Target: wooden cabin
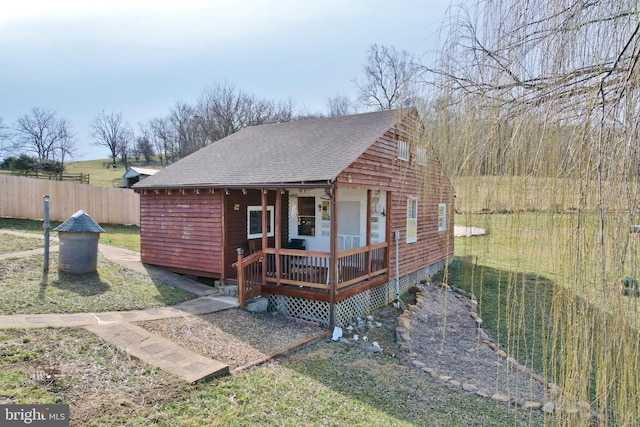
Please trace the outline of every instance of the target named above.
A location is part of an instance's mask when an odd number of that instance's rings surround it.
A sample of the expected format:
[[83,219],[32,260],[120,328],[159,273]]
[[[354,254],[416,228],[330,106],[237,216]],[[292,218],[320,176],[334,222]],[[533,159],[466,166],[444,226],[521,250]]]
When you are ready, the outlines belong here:
[[178,273],[219,279],[226,284],[237,284],[240,304],[258,294],[269,299],[269,307],[284,314],[318,322],[326,326],[350,324],[354,318],[393,301],[413,284],[445,266],[453,257],[453,188],[440,163],[426,142],[418,112],[413,108],[249,127],[216,142],[184,158],[133,186],[141,196],[141,256],[144,263],[161,266]]

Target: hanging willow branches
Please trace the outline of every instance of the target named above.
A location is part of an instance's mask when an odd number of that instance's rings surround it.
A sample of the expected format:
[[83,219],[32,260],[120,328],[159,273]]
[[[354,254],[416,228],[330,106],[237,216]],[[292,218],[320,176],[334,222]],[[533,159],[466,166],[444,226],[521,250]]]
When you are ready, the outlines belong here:
[[[437,64],[422,67],[432,101],[423,115],[431,121],[426,127],[443,164],[453,178],[457,193],[456,208],[471,225],[490,225],[495,237],[477,241],[496,244],[468,243],[464,248],[477,257],[477,263],[501,263],[512,278],[531,271],[542,279],[554,278],[553,302],[541,308],[548,329],[536,331],[545,345],[544,374],[559,384],[563,393],[548,398],[559,408],[550,415],[551,425],[638,425],[640,418],[640,301],[622,292],[620,283],[633,283],[640,275],[640,239],[628,229],[640,221],[640,1],[636,0],[485,0],[454,9],[441,34],[442,45]],[[527,321],[514,305],[501,314],[511,322],[501,333],[513,352],[532,355],[536,352],[516,344]],[[506,281],[504,295],[518,297],[531,290],[517,281]],[[504,216],[475,216],[476,211],[509,213]]]
[[[638,4],[634,0],[539,1],[492,1],[480,2],[471,7],[462,7],[450,18],[441,62],[439,68],[425,67],[429,71],[440,76],[439,84],[453,91],[482,97],[508,109],[538,107],[548,103],[563,104],[620,102],[628,94],[638,89],[640,48],[640,26]],[[594,92],[600,95],[598,100],[593,99]]]

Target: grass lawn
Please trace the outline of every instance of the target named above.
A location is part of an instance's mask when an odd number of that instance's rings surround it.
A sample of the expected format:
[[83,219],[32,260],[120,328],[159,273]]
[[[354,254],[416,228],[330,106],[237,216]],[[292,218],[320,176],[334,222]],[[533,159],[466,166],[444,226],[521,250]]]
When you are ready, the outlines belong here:
[[[539,412],[530,413],[458,390],[443,384],[417,368],[404,364],[390,352],[380,354],[323,340],[279,360],[235,375],[193,385],[183,384],[170,375],[146,365],[81,329],[0,330],[0,403],[67,403],[71,405],[71,425],[243,426],[247,425],[406,426],[476,426],[543,425],[543,415]],[[144,276],[99,259],[99,273],[79,276],[59,275],[56,269],[57,256],[52,257],[51,272],[44,281],[42,275],[42,256],[0,262],[0,313],[16,312],[31,313],[118,310],[154,305],[168,305],[189,297],[180,291],[163,287]],[[41,233],[41,223],[37,221],[17,221],[1,219],[0,227]],[[127,248],[136,228],[123,227],[123,233],[114,232],[114,240]]]
[[37,249],[43,247],[43,239],[34,238],[27,238],[10,235],[3,235],[0,239],[0,254]]
[[[455,239],[455,250],[459,260],[448,269],[446,280],[451,284],[475,293],[479,300],[478,310],[487,328],[510,354],[560,384],[568,401],[588,403],[599,413],[600,419],[613,425],[635,425],[640,404],[638,374],[638,332],[640,324],[640,298],[624,294],[616,279],[625,275],[638,277],[640,271],[639,238],[628,231],[629,221],[621,214],[608,214],[601,220],[594,214],[529,212],[503,215],[461,215],[456,217],[456,224],[482,227],[488,230],[488,236]],[[561,421],[571,425],[578,425],[567,413]]]
[[[0,403],[67,403],[71,405],[71,425],[107,426],[118,425],[201,426],[238,426],[261,425],[294,426],[417,426],[476,426],[543,425],[540,412],[516,411],[509,405],[497,405],[490,400],[463,393],[434,380],[419,369],[402,364],[390,355],[375,355],[367,351],[323,340],[277,361],[231,376],[193,385],[188,385],[117,350],[84,330],[72,329],[39,329],[22,331],[0,331],[0,352],[5,356],[0,359]],[[56,372],[50,380],[40,380],[45,372]]]
[[[78,275],[64,273],[57,270],[57,253],[51,253],[49,272],[45,277],[43,273],[44,260],[42,255],[0,261],[0,314],[65,313],[128,310],[171,305],[193,298],[195,296],[180,289],[155,281],[148,276],[122,267],[105,259],[99,253],[98,258],[98,272]],[[43,247],[42,239],[21,238],[4,234],[0,240],[0,253],[7,253]],[[122,227],[111,227],[116,232],[112,235],[112,242],[124,247],[134,246],[133,241],[139,241],[138,227]],[[10,220],[2,218],[0,222],[0,228],[40,233],[41,221]]]
[[[106,232],[101,234],[99,242],[101,243],[124,248],[136,251],[140,251],[140,230],[139,226],[133,225],[101,225]],[[36,234],[43,236],[43,221],[39,220],[30,220],[6,218],[0,218],[0,229],[12,230]],[[57,236],[57,232],[52,230],[62,222],[56,222],[54,221],[50,223],[51,230],[50,234],[53,238]],[[40,245],[34,248],[42,247],[42,241],[40,241]]]
[[155,281],[149,277],[107,261],[99,255],[98,262],[98,272],[79,275],[57,272],[57,255],[50,256],[50,269],[47,275],[43,276],[43,255],[19,259],[0,260],[0,314],[67,313],[113,311],[129,310],[172,305],[195,297],[190,293]]

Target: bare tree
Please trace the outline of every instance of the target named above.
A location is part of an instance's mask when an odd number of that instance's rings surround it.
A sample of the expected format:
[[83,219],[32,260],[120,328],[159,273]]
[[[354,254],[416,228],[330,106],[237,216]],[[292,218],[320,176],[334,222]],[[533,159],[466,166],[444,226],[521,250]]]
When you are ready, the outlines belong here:
[[7,145],[9,138],[9,132],[8,134],[9,129],[3,123],[2,117],[0,117],[0,157],[2,157],[6,156],[9,150],[8,143]]
[[135,156],[137,161],[141,155],[145,158],[145,162],[148,163],[151,161],[151,157],[155,155],[154,147],[151,141],[152,136],[152,131],[149,125],[144,123],[139,123],[139,134],[136,140],[136,145],[134,149]]
[[405,101],[413,95],[414,89],[414,82],[416,74],[413,57],[406,51],[397,51],[394,47],[380,46],[373,44],[368,51],[367,61],[363,68],[363,77],[354,81],[358,92],[358,100],[363,107],[383,110],[401,107]]
[[177,156],[182,158],[196,151],[204,146],[205,142],[198,122],[199,116],[196,118],[195,108],[183,101],[177,101],[171,110],[168,117],[168,121],[173,131],[175,138],[174,142]]
[[343,116],[355,113],[357,111],[352,102],[347,96],[341,95],[337,95],[333,97],[328,97],[326,100],[327,104],[327,108],[329,111],[329,117]]
[[167,165],[170,153],[174,153],[171,148],[173,143],[173,135],[167,119],[155,117],[149,121],[149,126],[151,130],[156,150],[160,158],[160,161],[162,165],[163,159]]
[[34,107],[30,113],[20,116],[17,120],[15,129],[16,133],[16,140],[12,150],[17,152],[25,149],[35,154],[40,162],[53,161],[58,161],[66,155],[72,154],[74,146],[73,134],[70,125],[65,119],[58,116],[56,112]]
[[206,143],[211,143],[234,133],[247,126],[290,121],[293,117],[293,104],[290,99],[286,102],[276,103],[265,99],[261,99],[226,83],[213,85],[205,88],[199,100],[196,110],[199,124],[203,128]]
[[226,83],[213,85],[205,88],[195,106],[183,101],[177,101],[166,117],[155,118],[149,121],[149,134],[162,161],[167,162],[186,156],[205,146],[234,133],[247,126],[290,121],[294,119],[293,110],[293,102],[289,100],[277,103],[248,94]]
[[124,155],[123,161],[126,162],[127,153],[133,136],[130,125],[123,118],[121,113],[107,113],[104,110],[96,115],[91,126],[93,130],[92,134],[95,140],[94,145],[103,146],[109,149],[112,157],[113,165],[116,165],[118,155]]

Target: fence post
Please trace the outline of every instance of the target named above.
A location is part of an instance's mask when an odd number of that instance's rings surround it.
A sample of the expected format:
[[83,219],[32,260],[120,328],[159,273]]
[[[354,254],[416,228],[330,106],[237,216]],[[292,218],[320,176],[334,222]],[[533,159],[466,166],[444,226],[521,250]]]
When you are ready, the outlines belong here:
[[244,290],[245,286],[244,279],[244,275],[243,256],[244,252],[243,248],[237,248],[236,251],[238,256],[237,263],[238,290],[238,300],[240,308],[244,310]]
[[44,208],[44,225],[43,223],[44,231],[44,265],[43,270],[45,274],[49,272],[49,235],[50,231],[49,198],[48,194],[43,196]]

